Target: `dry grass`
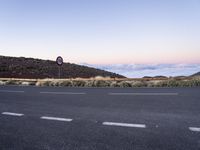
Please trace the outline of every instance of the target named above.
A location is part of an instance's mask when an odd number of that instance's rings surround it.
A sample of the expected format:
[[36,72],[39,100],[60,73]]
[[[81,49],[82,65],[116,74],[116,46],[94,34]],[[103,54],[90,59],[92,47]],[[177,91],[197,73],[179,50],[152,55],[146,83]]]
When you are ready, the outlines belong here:
[[200,86],[200,76],[192,77],[162,78],[147,78],[149,79],[143,78],[126,78],[122,79],[114,78],[105,77],[107,78],[99,77],[100,76],[93,78],[85,78],[65,79],[26,79],[6,78],[0,78],[0,85],[21,85],[26,86],[30,85],[41,86],[57,86],[76,87],[193,87]]

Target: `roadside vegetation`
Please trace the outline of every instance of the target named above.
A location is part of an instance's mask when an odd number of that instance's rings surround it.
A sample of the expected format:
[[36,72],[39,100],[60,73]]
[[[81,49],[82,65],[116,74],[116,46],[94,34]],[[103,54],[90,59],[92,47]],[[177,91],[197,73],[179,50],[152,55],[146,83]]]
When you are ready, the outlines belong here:
[[123,87],[123,88],[127,87],[131,88],[132,87],[195,87],[200,86],[200,76],[190,77],[183,77],[157,78],[140,78],[136,79],[136,78],[132,79],[128,78],[119,78],[99,77],[100,76],[93,78],[85,78],[65,79],[26,79],[6,78],[0,78],[0,85],[17,85],[26,86],[30,85],[37,86],[53,86],[64,87],[62,86],[69,87]]

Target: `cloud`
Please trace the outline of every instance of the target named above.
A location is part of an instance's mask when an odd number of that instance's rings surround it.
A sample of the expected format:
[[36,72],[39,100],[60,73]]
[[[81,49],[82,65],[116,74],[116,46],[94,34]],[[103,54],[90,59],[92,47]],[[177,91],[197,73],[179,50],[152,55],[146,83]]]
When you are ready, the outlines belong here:
[[113,72],[126,76],[126,77],[135,78],[147,76],[157,76],[161,75],[166,76],[186,76],[191,75],[195,73],[200,71],[200,64],[147,64],[149,65],[143,64],[115,64],[105,65],[101,65],[82,63],[81,65],[102,69],[108,71]]

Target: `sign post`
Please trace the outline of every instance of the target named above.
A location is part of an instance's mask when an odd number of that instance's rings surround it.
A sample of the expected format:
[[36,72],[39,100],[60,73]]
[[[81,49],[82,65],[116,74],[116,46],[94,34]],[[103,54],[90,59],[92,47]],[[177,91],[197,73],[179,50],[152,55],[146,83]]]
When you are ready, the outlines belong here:
[[58,56],[56,60],[56,62],[58,66],[58,76],[60,80],[61,74],[61,67],[63,63],[63,58],[60,56]]

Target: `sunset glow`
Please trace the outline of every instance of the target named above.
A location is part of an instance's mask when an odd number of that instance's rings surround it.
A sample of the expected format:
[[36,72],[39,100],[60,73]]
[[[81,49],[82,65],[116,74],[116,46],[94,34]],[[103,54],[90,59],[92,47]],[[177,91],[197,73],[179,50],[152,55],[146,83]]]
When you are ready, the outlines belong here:
[[11,0],[7,1],[3,0],[0,6],[0,55],[11,56],[20,56],[37,58],[54,60],[59,55],[63,56],[65,62],[77,63],[100,64],[191,64],[200,64],[200,0],[168,0],[164,1],[156,0],[151,1],[147,0],[136,1],[132,0],[101,0],[97,1],[89,0],[36,0],[32,1],[22,0]]

